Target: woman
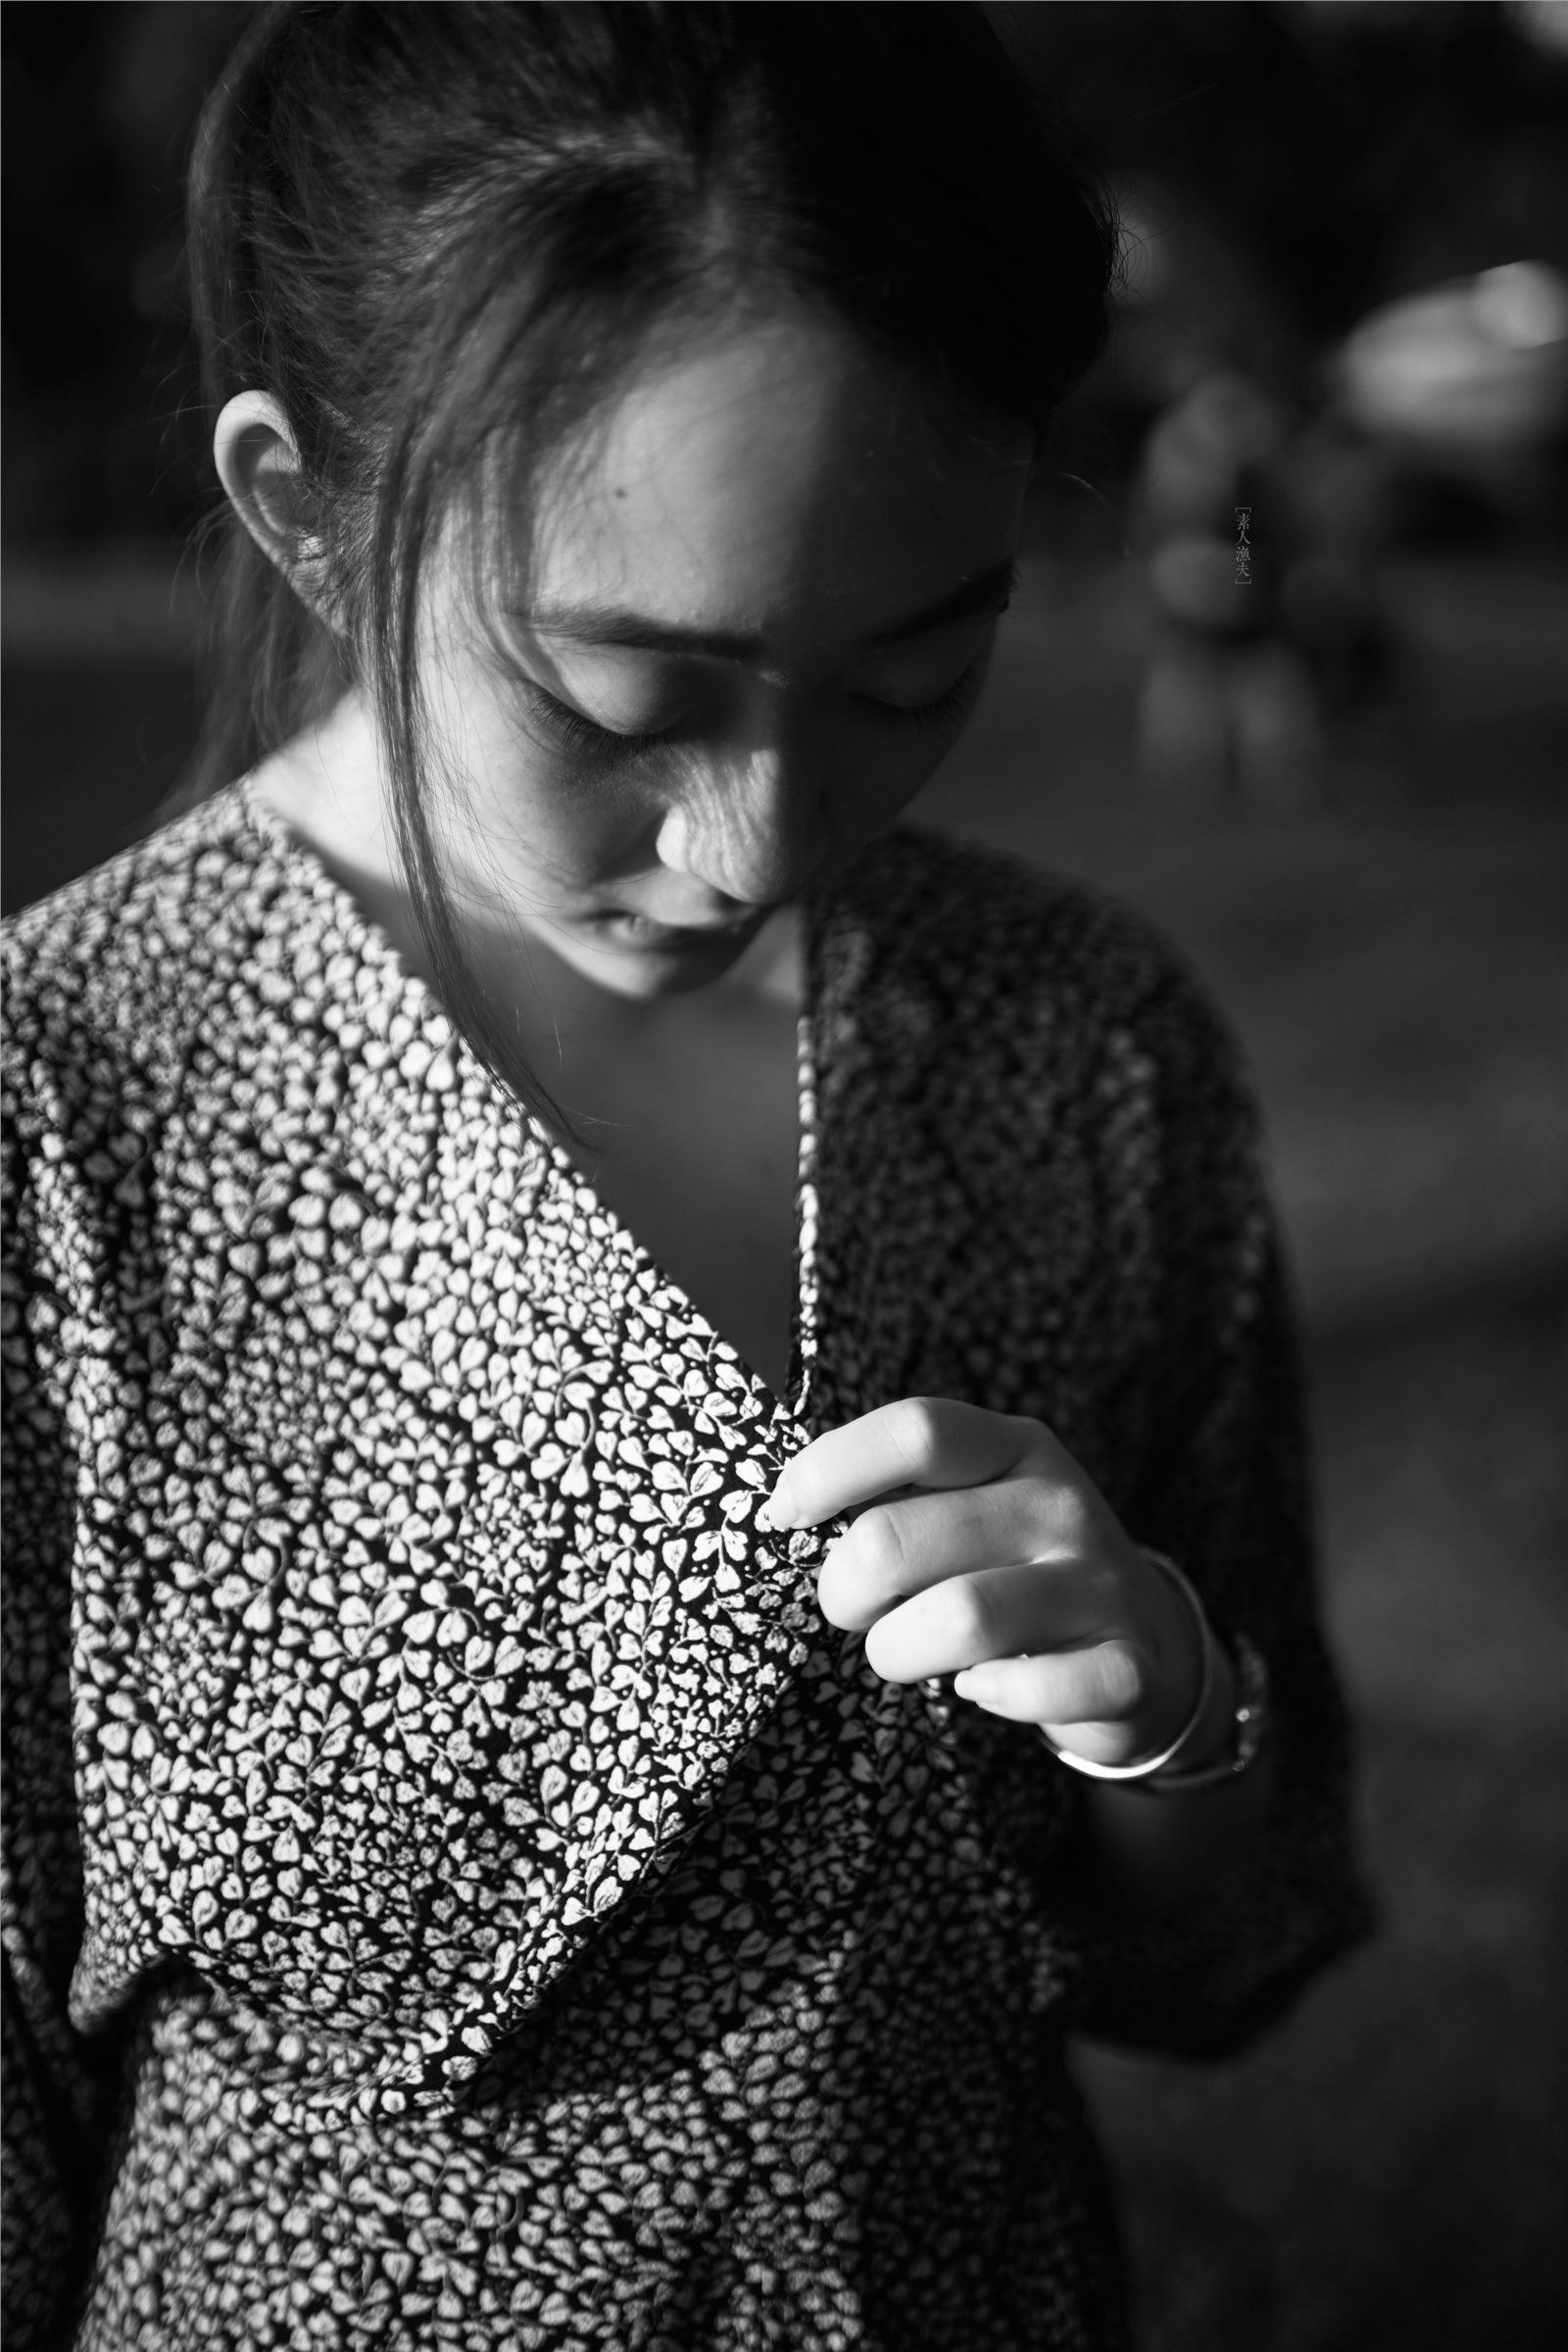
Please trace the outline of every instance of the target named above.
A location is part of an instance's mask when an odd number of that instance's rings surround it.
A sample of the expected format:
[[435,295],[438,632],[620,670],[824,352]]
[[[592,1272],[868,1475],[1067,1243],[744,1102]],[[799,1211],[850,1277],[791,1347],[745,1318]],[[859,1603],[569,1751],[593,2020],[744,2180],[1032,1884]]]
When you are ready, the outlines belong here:
[[1234,2047],[1364,1925],[1348,1840],[1346,1730],[1314,1614],[1291,1356],[1247,1098],[1222,1031],[1160,944],[1082,892],[895,823],[965,722],[1006,597],[1031,458],[1060,393],[1101,346],[1113,233],[971,9],[575,6],[270,9],[256,21],[203,120],[190,197],[195,300],[230,515],[225,653],[195,808],[14,927],[8,1730],[15,2340],[103,2345],[1112,2346],[1125,2340],[1112,2225],[1061,2050],[1069,2025],[1201,2052]]

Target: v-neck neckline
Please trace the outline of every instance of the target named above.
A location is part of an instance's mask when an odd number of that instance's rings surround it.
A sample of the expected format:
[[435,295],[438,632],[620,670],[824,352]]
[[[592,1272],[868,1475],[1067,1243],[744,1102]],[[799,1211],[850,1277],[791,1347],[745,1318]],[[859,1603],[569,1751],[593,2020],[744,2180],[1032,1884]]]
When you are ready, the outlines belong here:
[[[305,838],[295,831],[261,798],[252,772],[231,788],[243,819],[270,850],[304,870],[316,895],[326,894],[336,908],[338,925],[362,966],[371,969],[401,1012],[426,1030],[440,1030],[456,1062],[477,1081],[488,1114],[503,1125],[519,1124],[572,1199],[576,1215],[597,1219],[637,1272],[651,1276],[767,1403],[773,1419],[804,1426],[812,1400],[818,1341],[817,1228],[818,982],[819,910],[810,895],[801,903],[801,992],[796,1020],[797,1145],[794,1212],[794,1270],[788,1379],[782,1396],[668,1271],[596,1187],[590,1175],[534,1113],[510,1096],[456,1024],[429,983],[409,967],[389,935]],[[445,1096],[436,1096],[437,1115],[444,1115]]]

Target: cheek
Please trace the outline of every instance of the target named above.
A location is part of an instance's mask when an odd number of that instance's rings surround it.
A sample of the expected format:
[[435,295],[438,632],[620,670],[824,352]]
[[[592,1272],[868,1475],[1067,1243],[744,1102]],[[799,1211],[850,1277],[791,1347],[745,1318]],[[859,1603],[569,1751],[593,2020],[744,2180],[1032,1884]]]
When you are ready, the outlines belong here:
[[650,835],[655,819],[633,778],[598,769],[538,739],[504,689],[483,676],[466,680],[448,695],[440,718],[455,822],[447,828],[455,853],[471,841],[476,867],[488,866],[518,882],[553,878],[564,883],[584,881],[624,867],[630,845]]
[[554,881],[564,886],[590,884],[612,878],[648,859],[648,849],[657,827],[657,814],[622,785],[601,776],[574,774],[568,765],[525,743],[490,799],[483,824],[493,861],[514,878]]

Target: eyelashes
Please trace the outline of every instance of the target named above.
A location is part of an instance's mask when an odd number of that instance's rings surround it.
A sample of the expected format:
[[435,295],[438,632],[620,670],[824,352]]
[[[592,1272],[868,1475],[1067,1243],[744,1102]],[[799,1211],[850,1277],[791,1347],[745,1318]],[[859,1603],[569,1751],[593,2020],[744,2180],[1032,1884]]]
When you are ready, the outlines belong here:
[[624,733],[601,726],[546,691],[530,679],[517,679],[532,713],[559,745],[608,764],[647,756],[673,742],[675,728],[646,733]]
[[966,714],[978,696],[984,669],[984,657],[978,654],[945,692],[929,704],[906,707],[895,706],[864,697],[855,697],[858,704],[891,723],[928,730],[940,730]]
[[[622,732],[600,725],[519,673],[517,680],[531,713],[559,746],[608,765],[654,756],[679,740],[680,722],[654,732]],[[857,710],[894,727],[938,731],[964,717],[978,694],[985,662],[979,654],[943,694],[927,704],[904,707],[861,695],[850,698]]]

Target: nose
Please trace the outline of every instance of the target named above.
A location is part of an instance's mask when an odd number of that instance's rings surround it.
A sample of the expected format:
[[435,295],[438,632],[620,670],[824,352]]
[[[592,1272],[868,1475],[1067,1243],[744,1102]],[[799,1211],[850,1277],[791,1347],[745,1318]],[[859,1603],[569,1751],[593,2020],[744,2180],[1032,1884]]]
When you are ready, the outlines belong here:
[[828,840],[821,791],[808,772],[807,762],[782,746],[755,747],[688,777],[662,818],[657,845],[661,862],[741,905],[756,906],[783,903],[801,891],[821,863]]

